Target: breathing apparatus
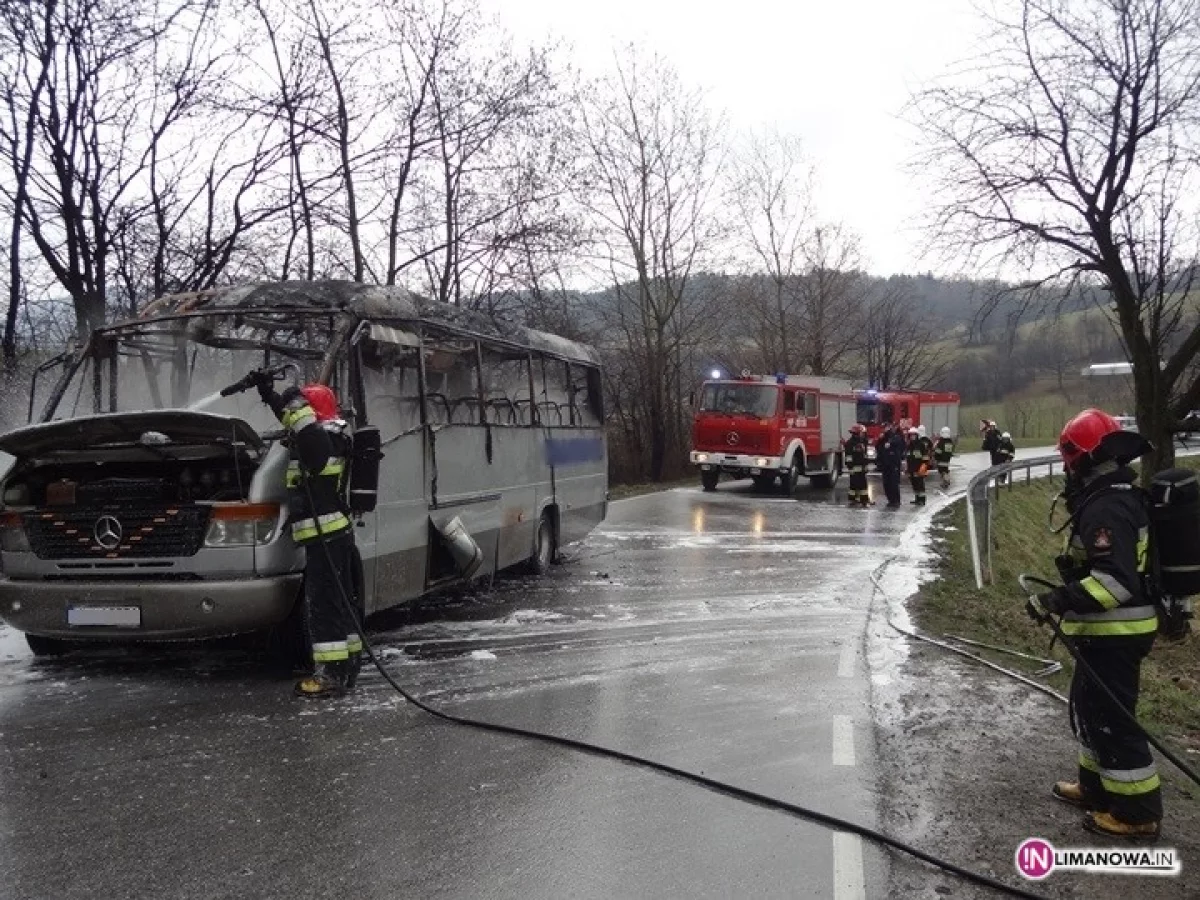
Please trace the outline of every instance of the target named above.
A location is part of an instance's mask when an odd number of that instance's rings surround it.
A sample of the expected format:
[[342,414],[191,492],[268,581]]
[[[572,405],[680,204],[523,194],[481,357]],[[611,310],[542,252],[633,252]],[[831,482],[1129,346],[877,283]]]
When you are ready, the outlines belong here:
[[[1179,641],[1189,635],[1194,614],[1191,597],[1200,593],[1200,572],[1194,562],[1200,558],[1200,483],[1195,472],[1182,469],[1170,469],[1154,474],[1149,492],[1131,484],[1092,488],[1096,481],[1152,451],[1154,446],[1138,433],[1124,430],[1113,431],[1098,438],[1092,448],[1070,447],[1066,428],[1060,448],[1067,463],[1064,489],[1052,501],[1048,516],[1051,533],[1058,534],[1070,528],[1086,506],[1107,489],[1131,490],[1146,510],[1150,531],[1148,570],[1143,577],[1143,589],[1158,613],[1158,634],[1167,640]],[[1073,579],[1076,562],[1064,553],[1055,559],[1056,565],[1064,579]],[[1056,506],[1062,499],[1069,516],[1063,524],[1054,526]]]

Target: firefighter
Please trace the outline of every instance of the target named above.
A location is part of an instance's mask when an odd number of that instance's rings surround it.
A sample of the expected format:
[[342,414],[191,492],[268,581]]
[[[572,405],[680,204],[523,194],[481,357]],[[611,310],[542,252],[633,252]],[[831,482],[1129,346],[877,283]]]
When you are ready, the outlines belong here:
[[305,619],[312,650],[313,672],[296,683],[295,694],[308,698],[324,698],[339,695],[354,687],[361,665],[362,642],[357,625],[345,604],[360,604],[354,582],[354,536],[344,499],[344,480],[350,448],[345,422],[339,418],[337,399],[328,386],[313,383],[301,388],[292,387],[277,395],[268,377],[257,383],[260,396],[267,403],[288,432],[291,457],[287,473],[291,535],[295,543],[306,548],[304,587]]
[[915,505],[923,506],[926,502],[925,479],[929,466],[929,460],[926,455],[926,449],[917,427],[911,427],[908,432],[908,441],[906,452],[907,473],[914,492],[914,499],[910,502]]
[[990,454],[990,465],[995,466],[1001,462],[999,453],[1001,434],[995,422],[981,418],[980,431],[983,437],[981,450]]
[[941,481],[941,486],[944,490],[950,486],[950,464],[954,451],[954,444],[950,427],[943,427],[940,431],[940,436],[933,449],[933,456]]
[[850,438],[845,442],[844,450],[849,480],[848,505],[866,507],[873,505],[870,496],[867,478],[868,450],[869,444],[865,427],[861,424],[854,424],[849,428]]
[[[1146,593],[1149,544],[1149,521],[1145,505],[1134,486],[1135,474],[1127,463],[1152,449],[1139,434],[1124,432],[1109,414],[1088,408],[1066,424],[1058,445],[1067,476],[1063,495],[1072,518],[1066,553],[1055,560],[1065,585],[1029,599],[1026,610],[1035,621],[1043,622],[1051,615],[1062,615],[1061,629],[1093,671],[1131,714],[1137,707],[1141,663],[1153,645],[1157,624],[1156,610]],[[1159,780],[1145,735],[1126,718],[1081,667],[1076,667],[1070,690],[1073,724],[1080,744],[1077,781],[1060,781],[1051,788],[1054,797],[1087,810],[1083,827],[1102,835],[1131,839],[1158,837],[1163,807]]]
[[883,488],[888,501],[887,508],[893,510],[900,507],[900,477],[905,451],[904,438],[892,424],[886,424],[877,446],[877,462],[882,476]]
[[[992,464],[1002,464],[1010,462],[1015,458],[1016,449],[1009,432],[1003,432],[1000,436],[996,451],[993,454],[993,458],[999,461]],[[1007,474],[1000,474],[997,479],[998,484],[1003,484],[1007,483],[1008,478]]]

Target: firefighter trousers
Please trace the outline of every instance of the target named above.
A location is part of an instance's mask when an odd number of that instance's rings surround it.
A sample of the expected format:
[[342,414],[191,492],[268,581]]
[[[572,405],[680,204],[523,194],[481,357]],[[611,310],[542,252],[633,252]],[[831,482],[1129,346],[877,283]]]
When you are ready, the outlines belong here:
[[355,610],[361,622],[363,615],[363,602],[356,589],[354,574],[354,536],[347,532],[306,543],[305,593],[306,618],[314,663],[345,663],[362,649],[358,626],[346,609],[347,601]]
[[[1082,669],[1077,666],[1071,683],[1070,696],[1073,724],[1079,743],[1079,780],[1089,807],[1104,811],[1129,824],[1141,824],[1160,821],[1163,813],[1160,782],[1147,739]],[[1081,656],[1128,711],[1136,711],[1139,692],[1140,665],[1153,643],[1153,635],[1134,637],[1080,639],[1077,644]]]
[[926,476],[922,476],[910,474],[910,481],[914,494],[914,501],[920,504],[925,502],[926,494],[925,484]]
[[889,505],[897,506],[901,503],[900,484],[900,472],[898,468],[890,467],[882,469],[882,479],[884,491]]
[[864,466],[852,468],[849,475],[849,482],[848,495],[851,502],[859,501],[857,502],[867,503],[869,499],[868,481],[865,464]]

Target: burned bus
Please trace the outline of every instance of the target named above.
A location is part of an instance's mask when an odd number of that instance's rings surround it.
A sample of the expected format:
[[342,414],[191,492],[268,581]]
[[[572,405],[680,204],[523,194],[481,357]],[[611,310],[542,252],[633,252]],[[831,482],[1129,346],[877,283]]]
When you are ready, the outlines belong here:
[[31,424],[0,436],[0,450],[15,457],[0,486],[0,618],[25,633],[35,654],[59,653],[77,641],[193,639],[260,631],[294,643],[300,630],[303,553],[288,537],[285,480],[289,453],[277,421],[256,394],[227,391],[254,369],[270,368],[283,378],[332,386],[351,431],[376,437],[377,494],[352,509],[361,566],[357,585],[369,613],[512,567],[546,570],[562,545],[584,538],[606,515],[607,464],[598,355],[587,346],[495,317],[419,297],[403,289],[331,281],[251,284],[161,298],[134,319],[104,327],[55,364],[59,376],[35,380],[29,407]]

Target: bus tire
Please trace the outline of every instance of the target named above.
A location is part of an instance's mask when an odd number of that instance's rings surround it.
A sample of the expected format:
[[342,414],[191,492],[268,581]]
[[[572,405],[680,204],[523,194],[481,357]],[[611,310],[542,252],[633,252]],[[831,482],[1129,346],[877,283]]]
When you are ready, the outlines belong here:
[[535,535],[534,552],[530,560],[529,567],[532,574],[541,575],[548,573],[556,557],[556,537],[553,516],[550,510],[544,510],[541,515]]
[[703,490],[707,492],[713,492],[717,490],[720,474],[719,470],[715,469],[711,470],[702,470],[700,474],[701,482]]

